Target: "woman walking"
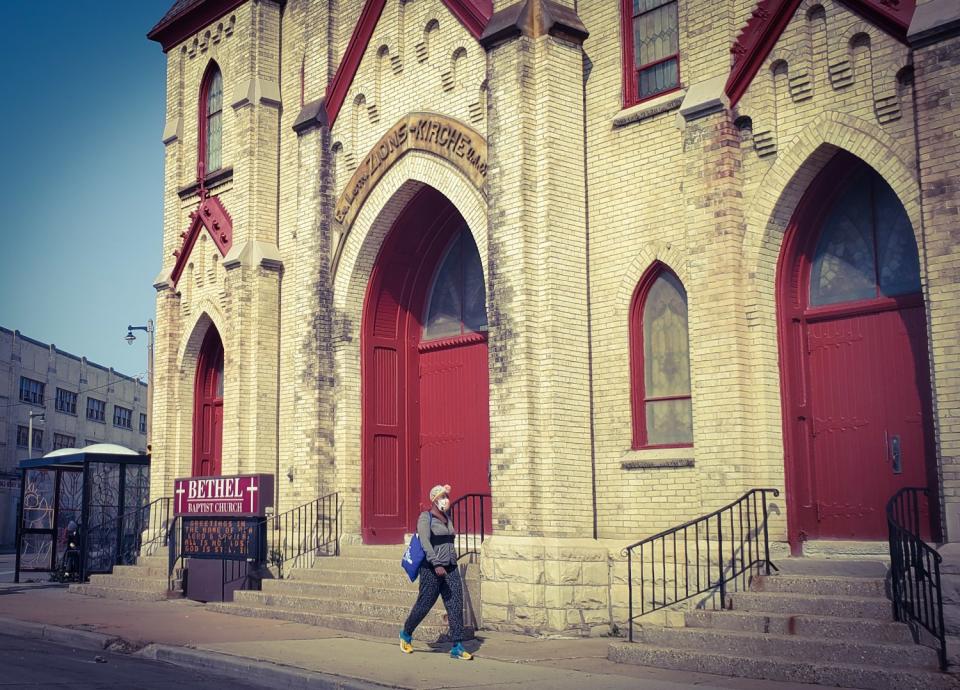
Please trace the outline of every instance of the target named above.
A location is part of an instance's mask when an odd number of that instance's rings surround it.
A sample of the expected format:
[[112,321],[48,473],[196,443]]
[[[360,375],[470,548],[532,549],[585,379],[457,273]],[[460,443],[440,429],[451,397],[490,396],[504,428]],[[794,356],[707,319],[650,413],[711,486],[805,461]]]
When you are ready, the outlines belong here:
[[420,514],[416,531],[426,556],[419,567],[419,594],[399,636],[401,650],[405,653],[413,653],[412,634],[437,601],[438,596],[442,596],[449,623],[450,636],[454,644],[450,652],[451,658],[469,660],[473,656],[463,648],[463,585],[457,566],[454,526],[450,517],[449,485],[437,485],[430,490],[431,509]]

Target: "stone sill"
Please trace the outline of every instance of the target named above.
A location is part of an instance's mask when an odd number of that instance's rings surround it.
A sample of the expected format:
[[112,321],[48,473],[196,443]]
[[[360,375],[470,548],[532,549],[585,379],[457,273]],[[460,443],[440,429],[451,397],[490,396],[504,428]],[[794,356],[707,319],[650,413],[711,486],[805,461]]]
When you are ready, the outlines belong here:
[[[208,190],[231,181],[233,176],[233,169],[231,165],[230,167],[223,167],[207,175],[204,181],[205,186]],[[181,200],[185,200],[197,194],[199,190],[199,182],[195,182],[179,189],[177,193]]]
[[621,469],[628,471],[658,469],[691,468],[695,466],[692,447],[675,448],[630,450],[621,456]]
[[679,109],[686,94],[686,89],[680,89],[622,110],[613,117],[613,127],[621,127]]

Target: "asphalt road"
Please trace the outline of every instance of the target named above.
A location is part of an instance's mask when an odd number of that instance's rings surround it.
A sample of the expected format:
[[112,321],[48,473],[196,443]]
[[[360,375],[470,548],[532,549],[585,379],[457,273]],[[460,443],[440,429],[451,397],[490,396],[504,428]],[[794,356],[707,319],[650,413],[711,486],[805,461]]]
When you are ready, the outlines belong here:
[[252,690],[263,686],[250,685],[205,673],[200,673],[164,663],[126,655],[77,649],[40,640],[22,638],[0,634],[0,690],[45,688],[44,690],[76,689],[91,690],[115,690],[119,688],[135,690],[168,690],[172,687],[206,690],[222,689],[227,686],[233,690]]

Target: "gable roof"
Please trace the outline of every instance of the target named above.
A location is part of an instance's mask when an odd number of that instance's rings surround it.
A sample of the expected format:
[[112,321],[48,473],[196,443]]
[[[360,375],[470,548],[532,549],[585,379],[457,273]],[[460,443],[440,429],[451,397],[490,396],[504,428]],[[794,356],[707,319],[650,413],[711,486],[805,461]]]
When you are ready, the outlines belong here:
[[[732,64],[725,91],[733,108],[747,89],[789,22],[793,17],[802,0],[759,0],[750,17],[731,48]],[[840,0],[844,4],[873,22],[899,40],[906,42],[906,33],[915,9],[916,0]]]
[[174,4],[154,27],[147,34],[148,39],[159,42],[165,52],[191,35],[204,26],[218,19],[242,4],[246,0],[175,0]]
[[[354,79],[364,54],[384,8],[387,0],[366,0],[358,21],[335,74],[326,90],[325,105],[329,126],[332,128]],[[459,20],[475,39],[479,39],[492,15],[492,0],[441,0],[447,9]]]

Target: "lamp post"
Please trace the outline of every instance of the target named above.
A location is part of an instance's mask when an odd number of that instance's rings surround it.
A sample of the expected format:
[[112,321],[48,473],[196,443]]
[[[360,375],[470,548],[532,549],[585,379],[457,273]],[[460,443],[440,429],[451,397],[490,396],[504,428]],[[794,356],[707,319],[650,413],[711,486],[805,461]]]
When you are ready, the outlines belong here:
[[36,419],[40,422],[45,422],[45,412],[39,412],[29,411],[28,434],[28,458],[32,460],[33,434],[34,419]]
[[154,356],[154,323],[152,319],[149,319],[145,326],[136,326],[128,325],[128,332],[124,339],[131,346],[137,337],[132,332],[136,330],[141,330],[146,332],[148,337],[148,359],[147,372],[148,384],[147,407],[147,425],[146,432],[148,449],[151,445],[152,439],[152,421],[153,411],[152,406],[154,383],[153,378]]

